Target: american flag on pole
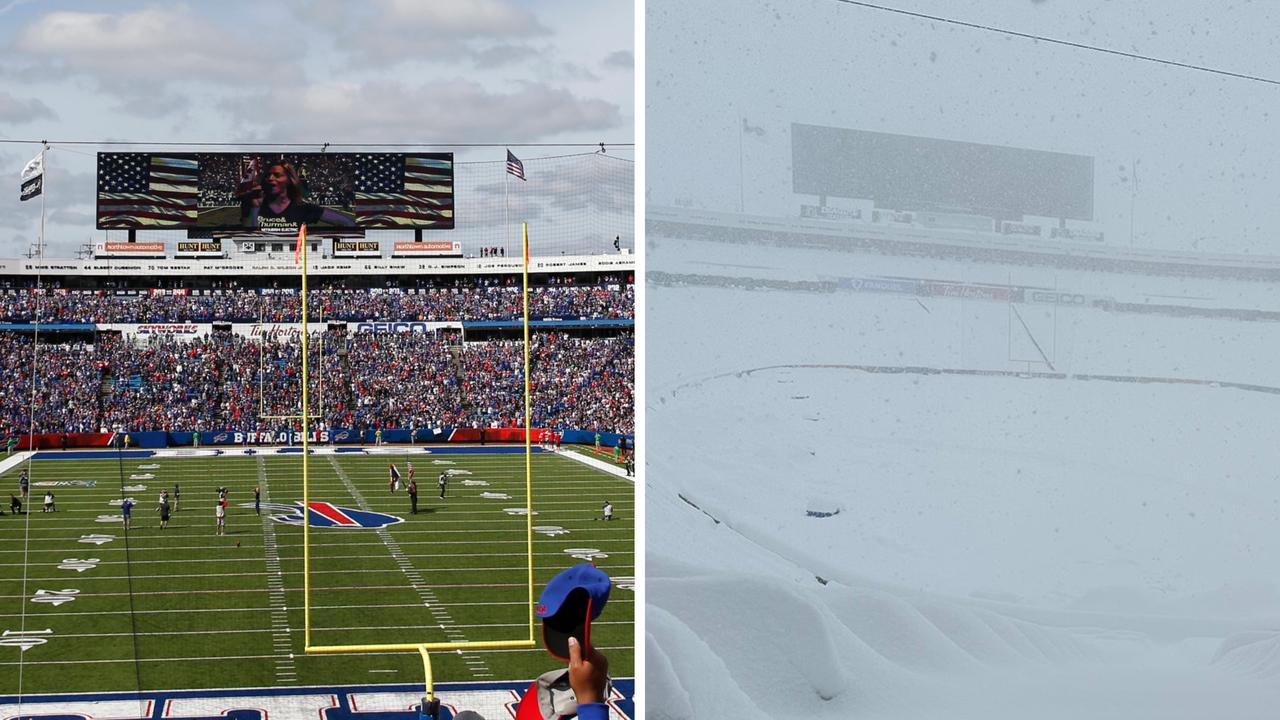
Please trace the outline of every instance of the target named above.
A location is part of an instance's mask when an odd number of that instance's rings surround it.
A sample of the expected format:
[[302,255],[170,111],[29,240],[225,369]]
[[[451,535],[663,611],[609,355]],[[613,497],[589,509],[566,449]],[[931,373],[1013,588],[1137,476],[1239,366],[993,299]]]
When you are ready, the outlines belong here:
[[98,153],[97,228],[102,229],[187,227],[196,225],[199,170],[198,161],[193,157],[131,153]]
[[364,228],[395,228],[420,227],[453,228],[454,222],[453,153],[413,154],[358,154],[356,158],[355,181],[355,206],[358,226]]
[[521,161],[509,150],[507,149],[506,172],[524,181],[528,179],[525,176],[523,165]]

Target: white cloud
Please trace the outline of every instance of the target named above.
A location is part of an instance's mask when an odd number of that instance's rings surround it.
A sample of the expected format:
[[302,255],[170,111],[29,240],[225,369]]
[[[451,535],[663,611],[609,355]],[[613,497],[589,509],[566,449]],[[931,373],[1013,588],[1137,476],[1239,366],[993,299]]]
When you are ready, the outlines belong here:
[[0,90],[0,121],[12,123],[20,123],[44,119],[51,120],[56,119],[55,113],[43,102],[39,98],[20,99],[5,91]]
[[633,69],[634,65],[634,54],[628,50],[621,50],[610,53],[604,60],[603,64],[607,67],[619,68],[629,70]]
[[45,14],[18,33],[13,44],[26,60],[61,72],[92,78],[106,88],[128,91],[132,95],[149,93],[158,85],[206,82],[235,85],[258,84],[267,76],[277,79],[283,74],[297,74],[289,53],[274,45],[246,43],[225,29],[182,4],[121,14],[62,11]]
[[505,0],[469,0],[465,2],[423,2],[419,0],[381,0],[382,24],[407,31],[423,31],[438,35],[449,35],[467,38],[485,37],[490,38],[525,37],[548,32],[532,14]]
[[54,223],[73,226],[81,228],[90,228],[94,227],[96,220],[96,216],[94,212],[90,211],[65,208],[60,208],[48,214],[48,221]]
[[616,105],[599,99],[579,97],[568,90],[537,83],[524,83],[512,92],[491,91],[477,82],[459,79],[410,87],[398,82],[350,83],[320,83],[297,89],[244,98],[227,104],[227,109],[238,117],[278,120],[260,128],[260,138],[270,141],[301,138],[330,139],[377,142],[456,142],[533,140],[573,132],[607,130],[620,127],[623,121]]
[[357,65],[382,67],[402,62],[427,60],[439,62],[474,61],[485,67],[500,65],[521,42],[552,34],[533,14],[509,0],[469,0],[462,2],[407,0],[376,0],[366,3],[336,3],[326,0],[317,6],[293,1],[289,6],[297,17],[314,26],[328,29],[338,36],[335,46],[339,52],[347,52]]
[[484,69],[494,68],[537,57],[538,51],[532,47],[524,45],[501,44],[476,52],[474,57],[477,67]]

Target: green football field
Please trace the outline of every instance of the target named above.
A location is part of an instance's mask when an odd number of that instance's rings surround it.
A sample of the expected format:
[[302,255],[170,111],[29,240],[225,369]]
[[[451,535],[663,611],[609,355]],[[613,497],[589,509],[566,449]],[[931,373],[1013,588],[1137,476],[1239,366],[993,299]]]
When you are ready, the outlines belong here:
[[[25,516],[6,513],[0,520],[0,672],[0,694],[58,692],[422,682],[424,665],[417,652],[305,655],[303,527],[270,519],[302,500],[302,455],[273,455],[32,460],[31,485]],[[311,527],[311,646],[527,640],[530,633],[523,454],[421,452],[409,455],[317,454],[310,457],[310,500],[404,518],[382,529]],[[535,598],[552,574],[590,557],[615,580],[608,606],[592,627],[592,642],[608,655],[613,677],[634,676],[634,483],[549,452],[532,456]],[[526,680],[559,665],[542,647],[531,648],[441,650],[430,654],[436,682]],[[420,513],[410,515],[407,494],[388,489],[388,464],[394,462],[404,476],[408,459],[416,466]],[[158,491],[180,484],[180,501],[167,529],[159,529]],[[214,534],[218,487],[228,489],[227,535]],[[124,496],[135,498],[132,529],[125,532],[117,503]],[[0,476],[11,493],[18,493],[18,467]],[[56,512],[41,513],[41,500],[48,489],[55,493]],[[605,499],[616,507],[613,523],[599,519]],[[449,470],[446,498],[440,499],[436,478]],[[262,488],[262,515],[253,510],[253,487]]]

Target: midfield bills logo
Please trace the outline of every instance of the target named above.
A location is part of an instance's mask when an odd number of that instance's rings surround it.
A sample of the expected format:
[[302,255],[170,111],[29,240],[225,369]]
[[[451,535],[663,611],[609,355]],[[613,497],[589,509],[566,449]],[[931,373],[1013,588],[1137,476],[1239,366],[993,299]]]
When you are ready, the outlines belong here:
[[[310,527],[357,529],[377,529],[403,522],[403,518],[384,513],[337,506],[327,502],[314,502],[309,502],[308,523]],[[301,525],[303,521],[302,509],[304,504],[300,500],[292,505],[269,503],[262,503],[262,507],[282,513],[269,516],[272,520],[291,525]],[[241,507],[252,508],[254,503],[242,503]]]

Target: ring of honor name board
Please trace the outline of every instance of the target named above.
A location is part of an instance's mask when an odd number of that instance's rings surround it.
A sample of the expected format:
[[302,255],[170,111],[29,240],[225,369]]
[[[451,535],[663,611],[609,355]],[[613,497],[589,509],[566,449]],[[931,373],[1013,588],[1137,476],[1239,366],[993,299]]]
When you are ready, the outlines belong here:
[[366,229],[452,229],[454,225],[453,153],[267,153],[98,153],[97,229],[190,229],[197,235],[213,231],[248,233],[296,233],[303,223],[310,230],[359,233]]

